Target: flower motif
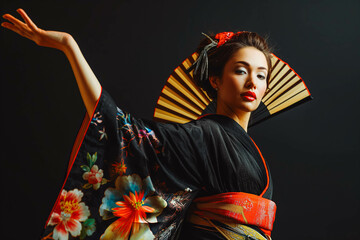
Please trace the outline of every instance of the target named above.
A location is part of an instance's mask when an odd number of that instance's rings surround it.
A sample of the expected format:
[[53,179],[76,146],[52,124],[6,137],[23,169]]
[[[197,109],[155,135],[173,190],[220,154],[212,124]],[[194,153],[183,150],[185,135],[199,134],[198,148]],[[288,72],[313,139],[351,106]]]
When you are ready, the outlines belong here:
[[115,217],[119,218],[109,226],[101,237],[102,240],[115,239],[120,240],[129,238],[131,232],[130,240],[141,238],[148,239],[153,239],[154,236],[149,227],[148,223],[153,223],[157,222],[157,217],[167,205],[166,201],[159,196],[152,196],[155,190],[151,182],[150,176],[143,180],[136,174],[128,176],[119,176],[115,182],[115,188],[108,188],[105,192],[99,211],[104,220],[110,219]]
[[97,165],[93,165],[90,171],[84,173],[83,176],[82,176],[84,180],[87,180],[89,185],[92,185],[89,187],[85,187],[84,185],[84,188],[89,188],[92,186],[94,190],[97,190],[101,186],[103,178],[103,171],[101,168],[100,171]]
[[116,118],[120,123],[119,129],[123,129],[123,128],[127,129],[131,128],[132,123],[131,121],[131,117],[129,113],[124,112],[119,108],[117,106],[117,111],[116,116],[117,114]]
[[147,138],[149,139],[155,150],[156,154],[158,154],[162,151],[159,150],[160,146],[160,142],[156,136],[153,130],[146,127],[145,126],[145,131],[143,130],[146,134]]
[[82,228],[81,222],[85,221],[90,216],[90,212],[87,206],[81,201],[83,194],[79,189],[75,189],[68,192],[66,190],[62,190],[62,192],[59,201],[54,210],[49,221],[48,225],[56,225],[53,231],[53,239],[58,240],[68,240],[68,232],[74,237],[79,236]]
[[95,190],[99,189],[102,184],[105,184],[109,181],[105,178],[103,178],[103,170],[98,168],[98,166],[94,164],[97,160],[97,152],[96,152],[92,155],[88,154],[87,152],[87,157],[88,165],[81,165],[80,167],[85,171],[82,177],[83,177],[84,180],[88,181],[88,183],[84,184],[83,188],[88,189],[92,187]]
[[141,129],[138,131],[138,137],[139,141],[138,139],[138,145],[140,145],[142,141],[143,137],[144,138],[146,139],[148,136],[146,131]]
[[160,143],[153,130],[146,127],[145,128],[145,129],[149,138],[150,138],[151,142],[154,142],[152,143],[156,146]]
[[102,130],[99,130],[100,136],[99,141],[101,141],[104,137],[107,141],[108,139],[108,138],[107,134],[105,130],[105,128],[104,126]]
[[97,113],[95,113],[91,120],[91,124],[95,124],[93,125],[97,126],[97,124],[102,123],[102,119],[101,121],[102,116],[99,111],[98,113],[97,111]]
[[126,173],[126,170],[127,168],[124,162],[124,161],[123,159],[120,163],[116,163],[112,164],[113,167],[116,174],[119,174],[121,176]]

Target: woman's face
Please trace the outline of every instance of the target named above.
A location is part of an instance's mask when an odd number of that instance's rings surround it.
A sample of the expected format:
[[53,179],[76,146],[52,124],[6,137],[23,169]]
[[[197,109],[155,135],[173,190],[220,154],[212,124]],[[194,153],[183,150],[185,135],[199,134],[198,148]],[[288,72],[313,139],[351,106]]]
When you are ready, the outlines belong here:
[[210,78],[211,85],[216,89],[218,89],[217,100],[219,105],[226,108],[226,111],[230,111],[236,114],[246,112],[253,112],[259,105],[263,96],[264,96],[267,86],[267,81],[266,81],[268,70],[267,62],[264,53],[253,47],[244,47],[235,52],[225,65],[223,70],[223,74],[221,78],[215,77]]

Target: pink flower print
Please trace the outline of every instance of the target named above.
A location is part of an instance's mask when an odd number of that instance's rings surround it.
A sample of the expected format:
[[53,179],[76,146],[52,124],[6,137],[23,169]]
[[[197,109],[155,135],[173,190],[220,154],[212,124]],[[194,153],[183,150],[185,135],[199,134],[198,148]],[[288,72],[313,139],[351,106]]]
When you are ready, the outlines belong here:
[[83,175],[83,179],[88,181],[88,184],[91,185],[91,186],[87,187],[84,186],[84,188],[90,188],[92,185],[93,189],[95,190],[99,189],[100,185],[101,186],[103,178],[103,170],[98,168],[98,166],[97,165],[93,165],[90,171],[84,173]]
[[99,189],[102,184],[105,184],[109,181],[105,178],[103,178],[103,170],[98,168],[98,166],[94,164],[97,160],[97,152],[96,152],[92,155],[89,154],[91,153],[87,153],[87,159],[88,165],[81,165],[80,167],[85,171],[82,177],[83,177],[84,180],[88,181],[88,183],[84,184],[83,188],[88,189],[92,187],[95,190]]
[[100,112],[96,112],[98,113],[95,113],[91,120],[91,124],[95,124],[93,125],[97,126],[97,124],[102,123],[102,114],[101,116]]

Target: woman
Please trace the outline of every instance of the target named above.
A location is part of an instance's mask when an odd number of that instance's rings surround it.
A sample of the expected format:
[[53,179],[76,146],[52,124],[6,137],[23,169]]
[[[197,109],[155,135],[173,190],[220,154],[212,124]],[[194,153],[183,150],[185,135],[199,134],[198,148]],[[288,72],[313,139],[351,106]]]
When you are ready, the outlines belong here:
[[258,148],[246,132],[251,112],[258,107],[265,93],[270,73],[270,52],[265,41],[255,33],[246,32],[230,33],[221,33],[204,39],[198,49],[199,57],[193,66],[195,82],[217,101],[216,114],[205,115],[197,120],[184,124],[167,124],[133,118],[130,114],[118,108],[109,94],[102,87],[88,65],[74,39],[68,33],[42,30],[35,25],[22,9],[17,9],[25,23],[18,20],[9,14],[2,16],[12,23],[5,22],[0,25],[34,41],[37,45],[59,49],[64,52],[71,63],[87,112],[72,152],[67,176],[60,194],[49,217],[42,239],[66,239],[70,238],[91,239],[261,239],[270,238],[276,207],[272,200],[272,186],[270,174],[266,164]]

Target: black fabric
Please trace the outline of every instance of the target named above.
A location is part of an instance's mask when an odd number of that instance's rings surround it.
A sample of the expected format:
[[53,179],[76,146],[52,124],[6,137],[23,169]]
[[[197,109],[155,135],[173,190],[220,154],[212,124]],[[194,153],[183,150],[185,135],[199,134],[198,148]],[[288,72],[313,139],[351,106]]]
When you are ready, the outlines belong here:
[[[205,233],[187,223],[181,227],[193,198],[227,192],[244,192],[260,195],[267,184],[266,171],[260,155],[249,136],[239,124],[225,116],[213,114],[185,124],[168,124],[138,119],[118,108],[109,94],[103,90],[85,137],[62,190],[63,194],[75,193],[82,197],[77,200],[84,210],[69,218],[79,223],[78,228],[70,227],[66,228],[69,220],[58,216],[72,211],[59,207],[54,209],[43,236],[58,236],[63,228],[62,236],[68,235],[69,239],[82,237],[86,239],[114,239],[114,236],[123,234],[123,239],[133,235],[134,239],[142,234],[148,238],[165,239],[185,238],[190,233],[193,239],[223,239],[218,233]],[[133,196],[141,193],[145,194],[136,206],[150,207],[152,213],[144,212],[143,223],[131,223],[131,218],[115,216],[115,210],[121,203],[125,204]],[[140,230],[134,233],[130,230],[119,231],[121,227],[130,223],[130,229],[134,230],[137,225]],[[272,199],[272,181],[264,197]],[[129,211],[135,211],[132,205],[127,204]],[[65,203],[64,198],[59,198],[58,203]],[[121,171],[116,166],[126,166]],[[93,177],[98,173],[98,178]],[[82,218],[77,216],[82,214]]]

